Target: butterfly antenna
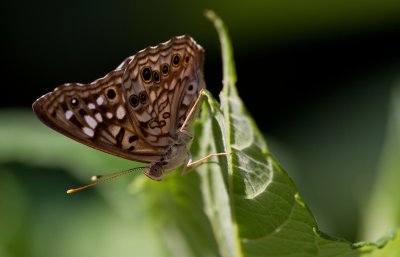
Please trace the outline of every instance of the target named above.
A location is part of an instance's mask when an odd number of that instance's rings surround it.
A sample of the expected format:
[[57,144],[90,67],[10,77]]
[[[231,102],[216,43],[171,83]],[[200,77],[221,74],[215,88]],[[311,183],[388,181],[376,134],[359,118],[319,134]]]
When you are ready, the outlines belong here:
[[100,175],[92,176],[91,180],[94,181],[94,182],[84,186],[72,189],[67,190],[67,194],[75,193],[75,192],[100,184],[110,181],[120,176],[128,174],[134,171],[141,170],[148,168],[148,167],[144,166],[146,167],[138,167],[125,170],[118,172],[102,175]]

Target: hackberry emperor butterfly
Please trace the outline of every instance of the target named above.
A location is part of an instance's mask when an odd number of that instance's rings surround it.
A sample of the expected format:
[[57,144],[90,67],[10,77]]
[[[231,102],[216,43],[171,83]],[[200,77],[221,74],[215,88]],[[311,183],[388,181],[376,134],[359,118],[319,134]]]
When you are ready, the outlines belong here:
[[[153,47],[149,47],[126,59],[113,71],[101,78],[89,84],[69,83],[59,86],[52,92],[46,94],[34,102],[33,109],[35,113],[44,124],[79,142],[99,150],[128,159],[141,162],[149,163],[149,167],[143,168],[147,176],[155,180],[161,180],[164,174],[184,164],[188,167],[193,167],[212,156],[225,155],[227,153],[211,154],[193,163],[189,151],[193,135],[192,127],[202,101],[202,91],[205,87],[203,75],[204,49],[188,36],[180,36]],[[101,183],[97,181],[87,186]],[[130,172],[136,169],[125,171]],[[125,172],[121,172],[117,176]]]

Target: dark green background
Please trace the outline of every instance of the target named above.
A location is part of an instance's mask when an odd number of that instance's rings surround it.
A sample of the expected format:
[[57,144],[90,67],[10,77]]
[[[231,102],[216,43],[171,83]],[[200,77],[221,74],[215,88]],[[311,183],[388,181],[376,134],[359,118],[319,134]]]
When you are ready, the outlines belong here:
[[[126,57],[149,45],[155,45],[176,35],[189,34],[206,49],[205,77],[208,88],[216,97],[221,87],[222,72],[218,38],[212,26],[201,14],[205,8],[213,9],[224,19],[230,31],[234,46],[238,77],[238,90],[249,110],[265,134],[274,154],[292,176],[324,231],[351,240],[356,240],[362,207],[366,204],[378,165],[385,137],[390,99],[400,72],[400,4],[399,0],[365,1],[346,0],[326,1],[311,0],[299,1],[277,1],[139,1],[23,1],[2,3],[2,91],[1,112],[14,113],[15,108],[27,110],[28,116],[15,113],[15,119],[22,121],[33,115],[29,109],[35,99],[63,82],[89,82],[103,76],[117,66]],[[16,256],[31,256],[29,248],[22,250],[17,245],[35,244],[30,233],[24,233],[23,226],[32,227],[56,218],[44,211],[56,204],[61,213],[73,212],[75,199],[87,199],[80,203],[96,202],[96,207],[88,208],[85,214],[99,220],[98,209],[112,212],[112,208],[104,204],[96,191],[81,192],[78,198],[67,198],[64,194],[64,184],[80,184],[65,170],[55,170],[30,164],[28,155],[25,162],[16,161],[12,154],[3,152],[0,169],[4,176],[11,176],[17,188],[23,187],[28,196],[19,196],[11,193],[14,187],[9,185],[8,193],[3,198],[5,202],[19,202],[25,213],[34,212],[43,220],[23,219],[23,224],[14,235],[0,235],[8,240],[2,247]],[[1,116],[0,126],[6,127],[9,120]],[[92,236],[85,226],[83,231],[76,231]],[[24,140],[24,135],[15,136],[16,141]],[[89,155],[95,150],[85,149]],[[50,140],[47,146],[54,149]],[[49,168],[53,166],[49,159]]]

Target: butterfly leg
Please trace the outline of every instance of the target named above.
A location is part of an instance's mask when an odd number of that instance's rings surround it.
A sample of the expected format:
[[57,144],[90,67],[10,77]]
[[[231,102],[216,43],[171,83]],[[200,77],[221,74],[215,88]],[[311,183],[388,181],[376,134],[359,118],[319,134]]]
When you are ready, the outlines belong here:
[[[205,97],[206,96],[203,89],[202,88],[199,95],[181,127],[180,132],[192,137],[191,133],[190,132],[186,130],[186,124],[191,124],[193,119],[194,119],[200,106],[198,106],[202,103],[203,97]],[[184,168],[181,173],[181,175],[185,175],[189,173],[195,169],[197,167],[202,164],[208,159],[215,156],[226,156],[230,154],[231,153],[216,153],[210,154],[198,160],[194,161],[192,161],[192,157],[190,153],[191,152],[188,153],[189,159],[188,157],[188,162]]]
[[192,161],[192,157],[190,153],[189,154],[189,160],[185,167],[183,169],[181,173],[182,177],[184,175],[186,175],[202,164],[208,159],[212,157],[219,156],[226,156],[230,154],[231,153],[217,153],[209,154],[206,156],[198,160],[194,161]]
[[202,102],[203,97],[205,96],[204,94],[204,90],[202,89],[199,93],[199,95],[196,100],[193,106],[189,112],[185,120],[180,129],[180,132],[186,134],[191,137],[192,137],[191,133],[186,130],[187,126],[187,124],[191,124],[193,120],[198,112],[200,106],[199,106]]

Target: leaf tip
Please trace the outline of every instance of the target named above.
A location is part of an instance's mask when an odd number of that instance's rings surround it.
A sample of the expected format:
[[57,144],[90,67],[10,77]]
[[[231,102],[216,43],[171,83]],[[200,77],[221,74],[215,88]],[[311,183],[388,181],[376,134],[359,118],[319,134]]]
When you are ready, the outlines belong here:
[[205,9],[204,12],[204,16],[208,18],[209,20],[214,21],[218,19],[219,19],[219,18],[215,12],[213,10],[209,9]]

